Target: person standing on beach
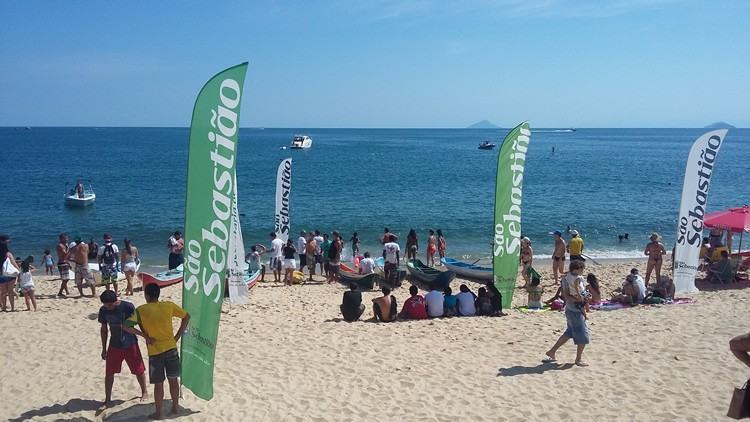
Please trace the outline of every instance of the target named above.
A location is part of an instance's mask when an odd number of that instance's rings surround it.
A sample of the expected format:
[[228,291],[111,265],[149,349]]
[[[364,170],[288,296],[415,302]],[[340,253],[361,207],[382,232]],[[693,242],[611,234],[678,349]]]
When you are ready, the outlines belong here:
[[313,281],[313,275],[315,275],[316,259],[318,247],[313,234],[314,233],[310,233],[305,247],[307,264],[309,273],[309,281]]
[[520,259],[522,266],[522,276],[525,282],[523,288],[525,289],[529,285],[530,279],[530,275],[533,264],[533,251],[529,237],[523,237],[521,240],[521,244]]
[[274,282],[281,282],[281,276],[283,257],[283,252],[284,244],[282,240],[278,239],[275,232],[271,232],[269,235],[271,242],[271,256],[269,260],[269,265],[273,272],[274,278]]
[[[109,234],[104,234],[103,238],[104,242],[104,245],[100,246],[96,256],[99,266],[99,270],[101,271],[102,281],[105,285],[105,289],[109,291],[110,284],[114,284],[114,292],[118,295],[118,267],[120,264],[119,248],[112,241],[112,236]],[[91,256],[90,251],[88,256]]]
[[[126,331],[146,339],[149,358],[149,380],[154,386],[155,413],[149,416],[153,419],[161,419],[164,394],[164,385],[165,375],[168,382],[172,404],[170,414],[175,415],[179,410],[179,403],[181,367],[177,344],[188,325],[190,315],[181,307],[170,301],[159,301],[160,287],[156,284],[149,284],[143,288],[147,303],[138,307],[135,312],[127,321]],[[172,318],[182,319],[177,332],[173,334]],[[140,330],[133,327],[140,326]]]
[[565,267],[566,245],[566,241],[562,238],[562,234],[559,230],[553,231],[554,239],[554,249],[552,255],[552,262],[553,276],[556,283],[560,281],[559,276],[565,274]]
[[667,254],[664,245],[661,243],[659,234],[654,232],[650,237],[650,242],[645,246],[644,253],[648,258],[645,280],[645,286],[648,287],[652,270],[655,270],[657,283],[661,277],[661,269],[663,261],[663,256]]
[[441,229],[437,229],[436,234],[437,232],[437,246],[439,257],[441,260],[438,264],[442,266],[442,258],[445,258],[447,249],[447,243],[444,235],[443,234]]
[[[7,302],[10,301],[10,312],[14,311],[16,293],[14,289],[17,277],[20,272],[20,269],[16,261],[14,256],[9,249],[10,236],[0,235],[0,307],[3,312],[7,311]],[[4,271],[6,263],[13,268],[15,268],[16,275],[6,275]]]
[[[131,372],[136,378],[141,389],[141,401],[143,402],[148,396],[145,377],[145,368],[140,350],[138,345],[136,336],[122,329],[126,322],[135,313],[135,307],[132,303],[118,300],[114,291],[106,290],[100,295],[101,307],[98,313],[98,321],[101,325],[100,332],[102,349],[101,356],[105,363],[105,406],[110,404],[115,374],[121,373],[122,361],[126,362]],[[109,336],[109,346],[106,344]]]
[[290,238],[287,242],[282,251],[283,253],[283,262],[282,266],[284,271],[284,281],[285,285],[289,286],[293,286],[293,274],[296,269],[296,263],[294,258],[297,251],[294,245],[294,241]]
[[49,249],[45,249],[44,252],[43,259],[43,263],[45,271],[45,275],[49,275],[52,276],[53,274],[54,260]]
[[354,232],[351,238],[350,239],[352,251],[352,259],[353,259],[358,256],[360,249],[360,240],[357,232]]
[[571,262],[575,260],[582,262],[586,262],[582,255],[584,248],[584,244],[583,240],[580,236],[578,231],[574,229],[569,231],[572,237],[567,247]]
[[584,302],[584,298],[579,293],[585,290],[584,278],[580,275],[586,265],[583,262],[576,260],[570,263],[568,274],[564,277],[561,283],[561,291],[565,304],[565,313],[567,324],[566,330],[559,338],[550,350],[546,352],[546,357],[545,362],[555,362],[557,350],[572,338],[577,346],[577,351],[575,365],[580,366],[589,366],[582,359],[582,355],[586,345],[590,342],[589,332],[582,306],[578,305]]
[[88,255],[89,253],[88,245],[81,240],[80,236],[75,238],[76,247],[75,245],[70,252],[76,265],[75,270],[75,282],[79,292],[79,297],[83,297],[83,287],[91,287],[91,298],[95,297],[96,292],[95,281],[89,267]]
[[140,259],[138,248],[134,246],[130,240],[126,238],[124,241],[124,248],[121,254],[122,269],[126,279],[126,286],[125,295],[133,295],[133,280],[135,277]]
[[333,240],[329,248],[328,256],[329,260],[329,267],[328,271],[329,279],[329,283],[334,283],[339,282],[340,261],[343,248],[343,242],[340,235],[337,231],[332,231]]
[[386,283],[390,284],[390,286],[394,286],[397,284],[398,276],[398,266],[400,258],[399,254],[400,252],[400,246],[396,243],[393,235],[389,235],[384,246],[383,254],[384,262],[384,274]]
[[89,248],[89,260],[96,260],[97,258],[97,254],[99,250],[99,246],[96,242],[92,236],[88,244]]
[[435,254],[437,251],[437,240],[435,236],[435,232],[429,228],[428,233],[426,256],[427,266],[435,266]]
[[324,268],[324,262],[323,257],[322,246],[324,239],[319,230],[315,230],[315,234],[314,239],[316,245],[315,260],[315,264],[319,265],[321,275],[325,275]]
[[307,256],[306,252],[307,236],[306,231],[302,230],[299,237],[297,241],[296,249],[298,254],[299,260],[299,271],[303,273],[305,268],[307,265]]
[[173,235],[168,239],[169,261],[169,270],[175,269],[184,262],[183,252],[184,248],[184,240],[180,231],[175,231]]
[[417,259],[418,245],[418,240],[416,232],[414,229],[411,229],[408,234],[406,240],[406,245],[407,253],[406,260],[413,260]]
[[324,232],[323,237],[323,241],[321,245],[320,245],[323,262],[323,271],[322,275],[324,275],[328,280],[329,276],[329,266],[330,260],[329,253],[332,242],[331,241],[328,234]]
[[67,285],[69,279],[70,269],[70,265],[68,261],[69,249],[69,239],[67,234],[63,233],[59,235],[59,242],[56,247],[56,253],[58,257],[58,261],[57,265],[61,280],[61,285],[57,297],[66,297],[69,293]]

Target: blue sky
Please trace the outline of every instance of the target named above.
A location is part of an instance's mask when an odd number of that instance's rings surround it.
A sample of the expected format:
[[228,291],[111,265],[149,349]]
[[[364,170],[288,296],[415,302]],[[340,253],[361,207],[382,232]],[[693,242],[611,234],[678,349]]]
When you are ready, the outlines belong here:
[[0,125],[95,126],[188,126],[195,95],[205,81],[218,70],[250,60],[241,120],[243,126],[290,127],[464,127],[484,118],[506,127],[528,119],[535,127],[698,127],[719,120],[750,128],[750,2],[727,0],[705,1],[675,0],[425,0],[239,1],[235,2],[59,1],[0,1]]

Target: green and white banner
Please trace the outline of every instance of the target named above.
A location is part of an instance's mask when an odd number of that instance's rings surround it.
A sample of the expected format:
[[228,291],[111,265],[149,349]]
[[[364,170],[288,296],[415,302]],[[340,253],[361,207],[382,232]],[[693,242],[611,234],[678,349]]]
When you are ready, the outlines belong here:
[[185,219],[185,254],[183,292],[183,307],[190,313],[191,318],[187,332],[182,336],[182,384],[202,399],[209,400],[213,397],[213,373],[220,312],[224,294],[224,285],[227,278],[228,254],[235,180],[236,158],[241,97],[247,66],[246,62],[220,72],[209,80],[198,94],[193,111],[189,143]]
[[510,308],[515,289],[519,263],[521,231],[521,215],[522,189],[527,150],[529,145],[531,132],[528,122],[524,122],[508,133],[501,146],[498,155],[496,181],[493,245],[493,267],[494,283],[502,295],[502,304],[505,309]]

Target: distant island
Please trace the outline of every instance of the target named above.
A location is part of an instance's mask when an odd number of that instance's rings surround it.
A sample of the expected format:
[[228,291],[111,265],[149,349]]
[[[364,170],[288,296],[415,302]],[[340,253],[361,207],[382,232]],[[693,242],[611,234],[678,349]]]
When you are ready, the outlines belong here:
[[720,121],[705,126],[706,129],[736,129],[736,127],[726,122]]
[[478,122],[471,125],[466,128],[470,129],[495,129],[500,127],[487,120],[482,120]]

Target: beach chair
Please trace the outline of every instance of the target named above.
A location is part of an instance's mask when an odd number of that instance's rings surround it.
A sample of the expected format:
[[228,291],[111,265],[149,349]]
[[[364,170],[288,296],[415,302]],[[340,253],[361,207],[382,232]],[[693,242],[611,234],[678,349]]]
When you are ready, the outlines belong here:
[[713,283],[727,284],[735,281],[735,268],[737,268],[734,262],[730,259],[721,269],[715,270],[711,272],[712,275],[710,281]]

